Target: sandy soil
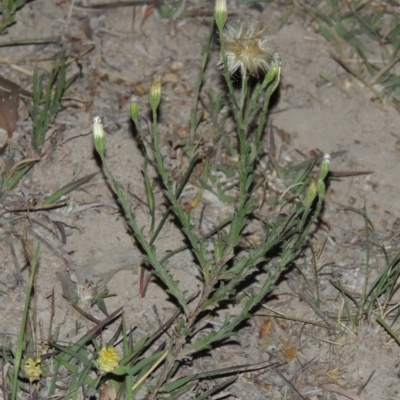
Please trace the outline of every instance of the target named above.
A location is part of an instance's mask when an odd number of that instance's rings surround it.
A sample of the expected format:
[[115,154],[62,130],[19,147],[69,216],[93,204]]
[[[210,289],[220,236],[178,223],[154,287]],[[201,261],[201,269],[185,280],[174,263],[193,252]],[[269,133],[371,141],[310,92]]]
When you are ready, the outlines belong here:
[[[173,21],[153,12],[142,22],[142,8],[138,7],[133,21],[133,7],[116,7],[104,9],[84,8],[70,1],[36,0],[27,4],[18,14],[18,21],[3,39],[59,37],[57,44],[1,48],[0,75],[30,90],[34,60],[54,59],[65,53],[68,60],[76,58],[68,67],[68,76],[81,73],[68,92],[69,106],[59,114],[54,124],[56,143],[47,147],[47,152],[2,206],[13,209],[33,198],[40,199],[76,178],[101,171],[94,154],[91,133],[91,123],[94,116],[101,116],[108,134],[107,157],[114,174],[128,190],[128,195],[141,225],[149,223],[141,172],[144,160],[132,132],[128,112],[128,100],[132,94],[138,94],[142,113],[147,113],[147,92],[154,73],[163,76],[163,97],[161,127],[165,151],[171,151],[171,143],[184,142],[187,137],[188,118],[203,44],[207,35],[213,6],[211,1],[188,1],[188,7],[195,7],[201,16]],[[393,109],[374,101],[369,91],[350,79],[328,54],[328,45],[315,31],[312,24],[307,26],[300,12],[295,12],[287,24],[274,36],[282,60],[282,79],[278,100],[269,118],[284,162],[299,160],[319,152],[347,151],[332,162],[332,171],[372,173],[346,177],[332,184],[328,192],[324,216],[325,224],[313,239],[317,248],[328,237],[319,265],[328,264],[320,278],[321,308],[334,321],[343,303],[328,279],[340,280],[350,291],[361,292],[365,259],[365,234],[363,217],[345,207],[362,209],[364,205],[376,229],[376,237],[392,252],[399,248],[397,236],[400,213],[400,182],[398,175],[400,115]],[[0,305],[0,337],[3,344],[15,341],[25,297],[26,268],[22,268],[20,283],[10,248],[12,242],[21,268],[25,265],[22,242],[26,236],[35,241],[41,236],[41,260],[36,286],[38,337],[47,338],[51,299],[54,288],[56,311],[53,326],[61,325],[62,340],[72,340],[94,325],[71,308],[63,297],[58,273],[64,271],[68,260],[82,291],[87,282],[110,278],[107,289],[118,296],[108,298],[106,302],[109,312],[123,305],[129,325],[138,325],[143,332],[151,332],[174,311],[161,287],[152,281],[145,298],[139,297],[137,264],[110,276],[94,260],[132,248],[132,241],[103,176],[99,173],[80,189],[67,196],[74,205],[72,213],[60,216],[59,211],[30,213],[29,224],[24,213],[5,213],[1,222]],[[356,334],[350,327],[346,334],[332,335],[317,327],[284,320],[274,320],[271,329],[259,338],[259,331],[269,319],[263,307],[242,331],[240,343],[222,347],[193,367],[204,370],[236,364],[252,363],[273,359],[283,364],[278,370],[270,369],[240,376],[232,388],[225,389],[232,399],[296,399],[295,387],[307,400],[350,398],[334,392],[331,385],[356,394],[375,370],[365,389],[355,399],[400,399],[399,346],[374,323],[364,323]],[[291,272],[277,289],[277,296],[265,305],[286,315],[318,321],[318,315],[290,289]],[[231,21],[253,18],[265,23],[273,33],[287,10],[283,5],[266,3],[256,7],[230,1]],[[182,254],[170,262],[172,272],[186,290],[194,290],[198,284],[188,254]],[[162,233],[157,246],[162,253],[179,246],[183,240],[171,221]],[[26,106],[21,102],[18,125],[13,140],[21,146],[31,132]],[[374,246],[371,257],[372,276],[376,276],[384,264],[384,254]],[[67,235],[65,246],[43,226],[56,230],[50,221],[62,221]],[[218,82],[215,54],[209,66],[206,88]],[[336,76],[339,85],[326,84],[320,73]],[[304,274],[313,277],[311,263],[305,263]],[[98,319],[104,315],[95,307],[89,310]],[[52,63],[41,61],[40,68],[49,68]],[[78,334],[75,328],[77,319],[82,325]],[[206,133],[210,123],[205,121],[202,128]]]

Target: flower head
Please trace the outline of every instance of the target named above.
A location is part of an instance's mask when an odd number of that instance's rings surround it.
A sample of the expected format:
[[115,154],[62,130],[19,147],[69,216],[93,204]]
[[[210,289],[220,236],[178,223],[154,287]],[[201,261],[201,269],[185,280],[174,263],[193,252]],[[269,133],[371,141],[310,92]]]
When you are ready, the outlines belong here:
[[39,380],[42,373],[41,366],[40,368],[41,359],[39,358],[34,359],[30,358],[28,358],[23,364],[21,368],[26,375],[28,376],[30,381],[32,381]]
[[[243,77],[247,72],[252,75],[257,76],[259,72],[266,72],[269,68],[274,55],[273,47],[270,44],[271,40],[271,36],[267,35],[266,30],[257,28],[255,23],[244,22],[235,27],[227,25],[221,36],[221,43],[226,56],[229,74],[234,74],[239,68]],[[219,64],[223,65],[222,53]]]
[[119,357],[114,347],[112,346],[106,346],[108,347],[103,346],[99,352],[97,360],[96,359],[99,370],[103,373],[106,373],[111,372],[119,366]]

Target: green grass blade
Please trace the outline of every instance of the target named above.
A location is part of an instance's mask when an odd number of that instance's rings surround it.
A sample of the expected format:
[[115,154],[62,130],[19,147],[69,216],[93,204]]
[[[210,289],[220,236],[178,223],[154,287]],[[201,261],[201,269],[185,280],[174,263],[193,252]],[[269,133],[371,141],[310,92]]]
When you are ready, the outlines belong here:
[[68,184],[64,186],[49,196],[44,199],[41,205],[43,206],[50,205],[57,201],[58,200],[63,196],[75,190],[92,179],[96,174],[97,176],[97,172],[96,172],[79,179]]

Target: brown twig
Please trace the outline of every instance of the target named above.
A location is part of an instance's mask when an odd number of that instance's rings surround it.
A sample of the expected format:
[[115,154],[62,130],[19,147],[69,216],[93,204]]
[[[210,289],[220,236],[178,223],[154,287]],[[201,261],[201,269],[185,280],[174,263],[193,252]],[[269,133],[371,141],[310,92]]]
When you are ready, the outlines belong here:
[[293,383],[288,380],[274,365],[271,365],[271,368],[287,383],[292,390],[301,400],[305,400],[305,397],[301,395],[301,394],[296,388],[293,384]]
[[374,369],[366,381],[359,389],[357,392],[358,396],[359,395],[361,394],[363,390],[365,390],[366,387],[370,381],[375,372],[375,371]]

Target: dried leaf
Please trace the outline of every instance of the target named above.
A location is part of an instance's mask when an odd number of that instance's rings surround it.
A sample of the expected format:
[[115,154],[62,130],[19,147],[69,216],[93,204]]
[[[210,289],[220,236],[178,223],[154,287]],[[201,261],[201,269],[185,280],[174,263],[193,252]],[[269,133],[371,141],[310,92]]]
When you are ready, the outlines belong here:
[[107,382],[100,386],[100,400],[115,400],[116,398],[116,392],[114,387],[108,385]]
[[285,346],[282,350],[282,355],[286,362],[287,361],[291,361],[295,358],[296,354],[296,348],[293,348],[295,347],[288,345],[290,346]]
[[87,38],[91,40],[93,36],[93,32],[91,26],[90,27],[90,22],[88,18],[85,18],[80,25],[80,27],[83,32]]
[[[18,108],[20,88],[18,85],[0,76],[0,129],[5,130],[9,138],[11,138],[15,128],[17,117],[18,119]],[[7,142],[2,145],[5,149]]]
[[272,323],[271,320],[266,320],[261,326],[259,330],[259,338],[261,338],[266,335],[270,331]]

